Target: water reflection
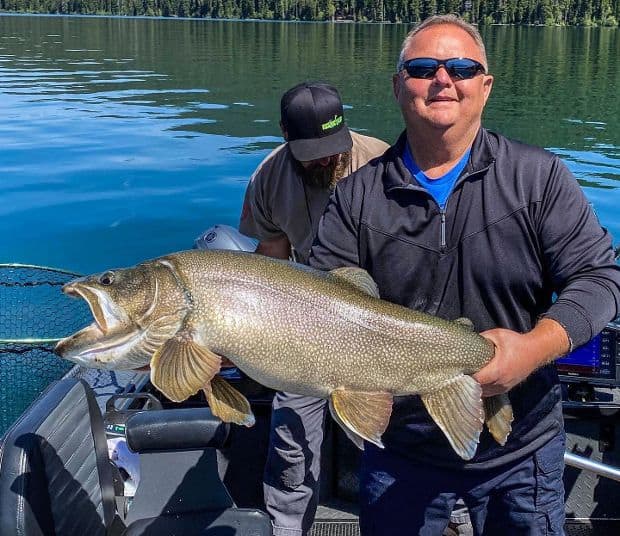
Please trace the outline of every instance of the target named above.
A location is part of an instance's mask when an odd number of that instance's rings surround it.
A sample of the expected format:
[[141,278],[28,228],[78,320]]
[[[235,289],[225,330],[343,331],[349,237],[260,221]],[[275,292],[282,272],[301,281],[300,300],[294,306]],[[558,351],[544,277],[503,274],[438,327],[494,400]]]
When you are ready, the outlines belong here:
[[[0,16],[0,168],[5,193],[0,208],[1,260],[58,265],[78,271],[91,271],[114,265],[122,265],[190,246],[194,237],[213,223],[236,224],[245,183],[256,165],[279,141],[278,101],[282,91],[303,79],[327,79],[341,89],[350,127],[392,142],[403,127],[392,97],[390,80],[401,42],[408,29],[403,25],[353,24],[321,24],[67,17]],[[580,181],[604,225],[620,240],[620,223],[615,219],[620,173],[619,69],[620,38],[614,29],[490,27],[483,30],[496,83],[485,116],[486,125],[509,136],[545,147],[560,155]]]

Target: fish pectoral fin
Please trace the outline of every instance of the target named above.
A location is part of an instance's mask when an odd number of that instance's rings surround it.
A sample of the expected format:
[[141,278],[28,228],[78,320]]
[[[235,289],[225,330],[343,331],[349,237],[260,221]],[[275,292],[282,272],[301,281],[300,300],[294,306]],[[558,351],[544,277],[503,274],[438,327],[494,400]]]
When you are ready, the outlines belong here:
[[153,320],[143,332],[143,336],[136,349],[133,353],[142,353],[151,357],[163,344],[177,333],[181,327],[185,316],[185,311],[181,309]]
[[373,297],[379,298],[380,296],[377,284],[367,271],[358,267],[342,267],[329,271],[330,274],[345,281],[356,288]]
[[169,340],[155,352],[151,361],[151,383],[169,399],[176,402],[185,400],[207,384],[220,371],[221,358],[216,354],[196,343],[187,332],[181,332]]
[[330,410],[335,419],[344,429],[347,434],[358,447],[363,449],[362,438],[382,448],[384,447],[381,438],[389,423],[392,410],[393,396],[388,392],[365,392],[349,390],[342,388],[337,388],[331,394],[329,402]]
[[461,374],[439,389],[430,393],[422,394],[421,398],[427,410],[435,422],[444,433],[453,448],[460,457],[466,460],[471,459],[475,454],[482,429],[484,416],[481,396],[482,392],[481,386],[471,376]]
[[216,375],[212,379],[203,389],[205,394],[210,408],[213,414],[225,422],[231,422],[243,426],[250,427],[255,424],[255,418],[251,409],[250,404],[246,397],[234,388],[225,380],[220,376]]
[[512,406],[507,394],[502,394],[491,397],[484,398],[485,422],[489,431],[493,437],[500,445],[504,446],[509,435],[512,429],[511,424],[514,419]]

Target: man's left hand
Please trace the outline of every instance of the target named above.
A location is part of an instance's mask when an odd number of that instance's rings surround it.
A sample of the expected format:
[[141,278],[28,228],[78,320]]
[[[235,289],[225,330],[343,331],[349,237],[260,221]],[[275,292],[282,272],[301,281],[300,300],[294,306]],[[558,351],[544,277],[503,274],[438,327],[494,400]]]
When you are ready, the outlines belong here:
[[493,359],[484,367],[473,376],[482,386],[484,398],[506,392],[526,378],[534,369],[526,366],[521,357],[528,352],[528,343],[526,335],[503,328],[497,328],[480,333],[495,345],[495,353]]
[[566,353],[569,349],[569,341],[567,333],[561,325],[552,319],[542,318],[531,332],[523,334],[507,329],[497,328],[482,332],[481,335],[495,344],[495,354],[492,360],[473,376],[482,386],[483,396],[487,397],[505,393],[524,380],[534,371],[541,366]]

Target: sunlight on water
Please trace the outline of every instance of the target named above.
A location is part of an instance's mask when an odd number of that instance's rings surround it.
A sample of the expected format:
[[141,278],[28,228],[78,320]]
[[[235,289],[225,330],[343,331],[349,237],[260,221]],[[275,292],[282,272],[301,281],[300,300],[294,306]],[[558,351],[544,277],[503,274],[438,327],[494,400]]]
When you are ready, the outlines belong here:
[[[301,80],[323,78],[339,86],[350,127],[393,142],[403,125],[391,95],[390,76],[406,26],[398,25],[311,25],[240,22],[9,16],[0,16],[0,169],[3,179],[3,202],[0,206],[1,260],[44,264],[86,273],[131,263],[190,246],[200,232],[216,222],[236,225],[243,192],[249,176],[265,155],[281,141],[278,126],[280,92]],[[617,117],[609,117],[609,109],[618,109],[617,83],[599,84],[589,79],[574,81],[574,87],[546,82],[563,78],[562,66],[540,50],[540,32],[531,34],[532,43],[504,46],[516,39],[509,28],[487,30],[488,51],[497,81],[486,114],[487,125],[510,136],[541,145],[561,156],[583,185],[603,224],[620,240],[620,224],[615,216],[620,176]],[[514,66],[530,49],[539,51],[539,73],[529,73],[527,82]],[[615,48],[611,37],[601,32],[597,59],[592,68],[616,77],[618,73],[605,66],[603,51]],[[368,43],[368,53],[359,58],[353,47],[361,41]],[[582,33],[571,40],[567,46],[581,47]],[[327,57],[312,50],[328,50]]]

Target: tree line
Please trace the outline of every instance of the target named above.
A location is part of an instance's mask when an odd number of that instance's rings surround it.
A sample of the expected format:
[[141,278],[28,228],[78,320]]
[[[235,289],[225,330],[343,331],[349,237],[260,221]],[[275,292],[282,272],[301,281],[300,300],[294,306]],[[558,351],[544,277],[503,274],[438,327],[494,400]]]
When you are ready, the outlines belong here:
[[0,11],[40,13],[144,16],[183,17],[230,19],[257,19],[313,21],[394,22],[416,23],[433,14],[442,13],[457,13],[470,22],[482,24],[552,25],[607,26],[617,27],[620,20],[620,0],[0,0]]

